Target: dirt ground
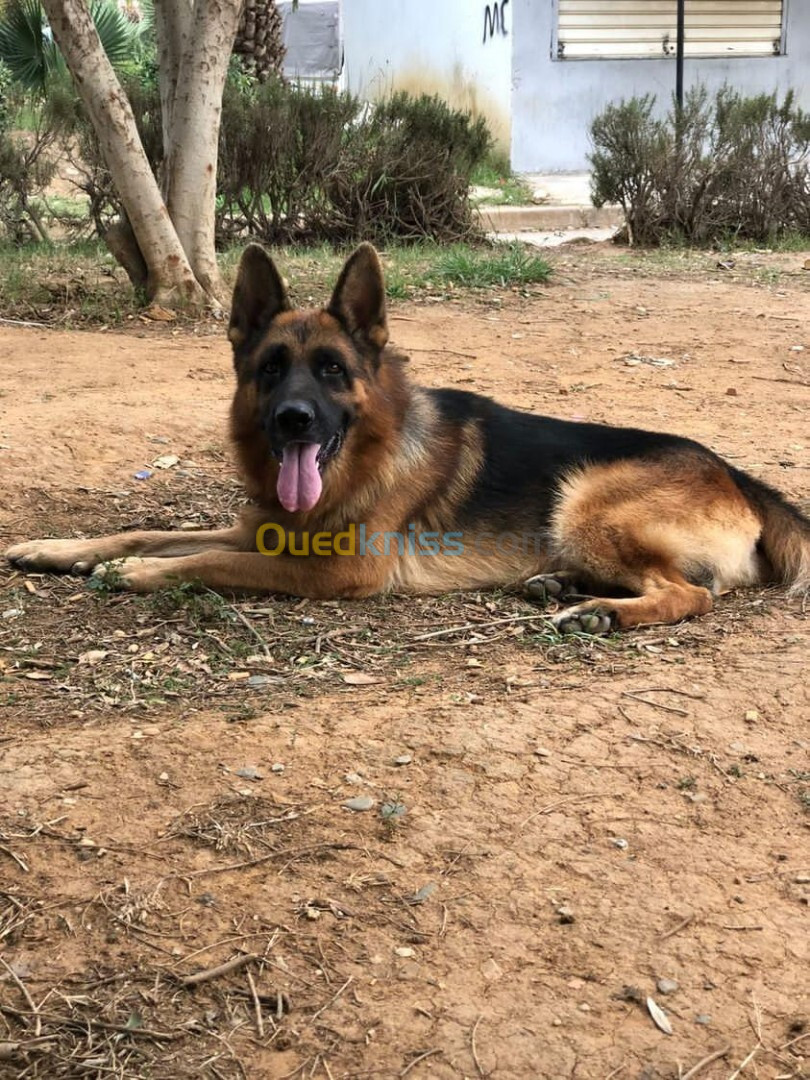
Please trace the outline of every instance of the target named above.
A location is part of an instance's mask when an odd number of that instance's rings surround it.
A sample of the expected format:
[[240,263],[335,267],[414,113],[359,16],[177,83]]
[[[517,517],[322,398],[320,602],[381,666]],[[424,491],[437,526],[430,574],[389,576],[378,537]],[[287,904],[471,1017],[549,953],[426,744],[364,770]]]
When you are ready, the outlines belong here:
[[[727,596],[702,620],[601,641],[559,641],[528,602],[498,593],[427,600],[323,603],[170,594],[144,598],[94,593],[76,579],[26,577],[3,567],[0,581],[0,1076],[48,1078],[474,1078],[775,1080],[810,1076],[810,790],[807,614],[778,589]],[[810,495],[810,277],[799,256],[742,256],[730,272],[709,258],[696,269],[587,249],[560,254],[554,285],[532,291],[394,305],[393,338],[411,354],[414,379],[490,392],[509,404],[562,416],[653,427],[694,436],[804,504]],[[227,520],[241,500],[223,431],[232,373],[221,326],[193,333],[145,323],[129,334],[0,328],[0,540],[114,530],[122,526],[195,526]],[[666,1011],[672,1034],[655,1027],[646,999]],[[375,800],[365,813],[342,805],[361,795]]]

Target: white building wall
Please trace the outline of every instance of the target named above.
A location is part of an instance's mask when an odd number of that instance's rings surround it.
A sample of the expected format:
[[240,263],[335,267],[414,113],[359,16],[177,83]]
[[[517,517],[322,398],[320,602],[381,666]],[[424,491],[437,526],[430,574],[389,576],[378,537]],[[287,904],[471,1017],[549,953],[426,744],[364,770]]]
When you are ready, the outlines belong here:
[[[654,93],[663,112],[670,106],[675,83],[675,58],[594,60],[558,59],[553,54],[557,0],[510,0],[513,75],[511,141],[513,167],[519,171],[575,171],[587,168],[590,122],[609,102],[637,95]],[[785,7],[785,56],[688,58],[685,63],[685,87],[702,81],[714,92],[725,83],[747,94],[795,89],[800,104],[810,111],[810,0],[787,0]]]
[[513,0],[502,0],[487,4],[472,0],[342,0],[344,59],[344,83],[350,91],[372,100],[395,89],[438,94],[451,104],[485,116],[499,145],[508,152],[510,141],[511,55]]

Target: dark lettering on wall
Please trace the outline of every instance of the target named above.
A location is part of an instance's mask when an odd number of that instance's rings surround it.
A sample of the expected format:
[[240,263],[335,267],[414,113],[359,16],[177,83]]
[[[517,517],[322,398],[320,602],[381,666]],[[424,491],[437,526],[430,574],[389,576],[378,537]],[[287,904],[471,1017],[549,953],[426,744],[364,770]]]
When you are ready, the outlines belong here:
[[506,15],[505,10],[510,0],[495,0],[495,2],[485,4],[484,19],[483,42],[484,44],[498,33],[502,36],[507,36],[508,32],[506,24]]

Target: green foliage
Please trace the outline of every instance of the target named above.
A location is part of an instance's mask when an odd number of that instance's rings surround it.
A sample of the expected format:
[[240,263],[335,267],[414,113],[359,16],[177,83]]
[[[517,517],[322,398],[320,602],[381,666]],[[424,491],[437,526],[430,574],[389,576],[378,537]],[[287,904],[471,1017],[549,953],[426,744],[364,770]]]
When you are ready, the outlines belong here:
[[484,122],[451,108],[439,99],[398,94],[370,108],[348,93],[286,85],[277,79],[248,86],[230,79],[223,102],[218,181],[221,233],[227,237],[251,235],[273,243],[299,238],[351,241],[361,237],[380,240],[421,238],[458,239],[473,232],[468,194],[470,174],[488,150],[490,138]]
[[810,117],[796,106],[793,92],[788,92],[781,103],[775,94],[744,97],[726,86],[711,99],[703,86],[690,91],[680,113],[675,106],[665,119],[655,116],[655,98],[649,95],[610,105],[592,123],[591,132],[594,150],[591,155],[593,200],[598,207],[609,201],[619,203],[625,211],[631,242],[657,245],[667,240],[709,245],[734,238],[772,244],[788,233],[810,233]]
[[12,87],[13,81],[11,73],[8,67],[4,62],[0,60],[0,138],[8,131],[11,123],[13,110],[12,99]]
[[526,205],[532,203],[534,196],[531,186],[519,175],[513,172],[507,157],[499,153],[490,153],[472,172],[471,181],[474,185],[490,189],[485,195],[478,199],[478,203],[490,205]]
[[517,242],[506,245],[497,245],[490,248],[475,249],[462,244],[442,253],[433,274],[436,279],[469,287],[484,288],[494,286],[523,285],[548,281],[552,269],[545,260],[532,253],[524,246]]
[[[64,61],[54,41],[39,0],[10,0],[0,15],[0,59],[6,63],[14,79],[31,91],[45,95],[50,77],[66,69]],[[90,13],[107,56],[115,67],[120,67],[130,61],[137,50],[141,28],[129,21],[112,0],[91,0]]]

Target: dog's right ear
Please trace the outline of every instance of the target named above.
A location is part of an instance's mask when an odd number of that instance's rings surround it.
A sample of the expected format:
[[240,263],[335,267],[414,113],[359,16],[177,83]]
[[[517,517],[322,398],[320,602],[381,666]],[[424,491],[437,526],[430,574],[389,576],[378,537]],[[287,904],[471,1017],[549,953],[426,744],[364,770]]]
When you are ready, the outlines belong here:
[[257,244],[251,244],[245,249],[240,262],[232,302],[228,336],[236,353],[255,337],[264,333],[274,318],[283,311],[290,310],[291,306],[283,281],[273,261],[264,249]]

